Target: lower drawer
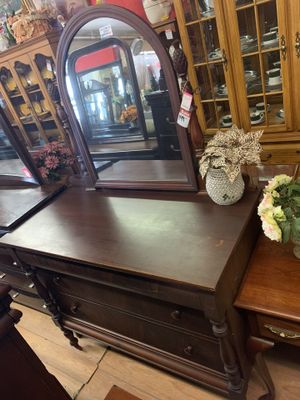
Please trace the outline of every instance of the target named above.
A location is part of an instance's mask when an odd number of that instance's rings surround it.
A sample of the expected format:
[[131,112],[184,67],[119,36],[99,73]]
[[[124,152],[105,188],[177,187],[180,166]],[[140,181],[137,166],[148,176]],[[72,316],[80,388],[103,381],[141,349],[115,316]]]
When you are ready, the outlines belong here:
[[257,325],[259,330],[259,334],[264,337],[267,337],[277,341],[281,341],[289,343],[300,347],[300,323],[291,322],[277,318],[267,316],[258,314],[256,315]]
[[224,369],[220,356],[218,339],[212,337],[198,337],[191,334],[184,333],[168,327],[137,317],[128,314],[105,306],[90,302],[71,296],[58,294],[56,300],[62,313],[92,324],[129,338],[146,344],[191,361],[195,362],[223,373]]
[[133,314],[139,317],[143,317],[178,327],[199,334],[212,335],[212,330],[211,325],[200,310],[195,310],[175,304],[154,299],[142,295],[106,285],[90,282],[61,274],[54,277],[50,276],[47,283],[48,288],[51,284],[53,293],[59,293],[77,297],[89,301],[115,308],[119,310]]

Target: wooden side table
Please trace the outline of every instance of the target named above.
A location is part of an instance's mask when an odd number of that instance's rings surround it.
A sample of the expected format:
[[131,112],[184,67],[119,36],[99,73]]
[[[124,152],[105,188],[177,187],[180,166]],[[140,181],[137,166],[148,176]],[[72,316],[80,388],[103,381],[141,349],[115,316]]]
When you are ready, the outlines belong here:
[[261,234],[251,258],[246,274],[235,303],[235,307],[246,310],[249,322],[251,335],[248,341],[249,356],[257,361],[257,367],[268,388],[268,393],[262,399],[275,399],[274,385],[261,354],[265,350],[273,346],[274,342],[286,342],[296,346],[300,346],[300,260],[296,259],[292,251],[293,244],[285,245],[273,242]]

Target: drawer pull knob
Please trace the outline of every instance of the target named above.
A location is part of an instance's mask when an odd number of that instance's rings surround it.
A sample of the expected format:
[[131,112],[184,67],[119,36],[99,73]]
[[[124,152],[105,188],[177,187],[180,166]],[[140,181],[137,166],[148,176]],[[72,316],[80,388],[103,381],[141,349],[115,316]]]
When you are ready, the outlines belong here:
[[30,288],[34,288],[34,286],[35,286],[33,282],[29,284],[28,287]]
[[15,266],[18,266],[18,264],[15,260],[12,264]]
[[181,312],[178,310],[174,310],[176,311],[171,312],[171,317],[175,320],[179,320],[181,317]]
[[300,333],[294,332],[289,330],[283,329],[267,324],[265,324],[264,327],[273,333],[283,338],[290,339],[299,339],[300,337]]
[[7,275],[5,273],[1,273],[0,275],[0,279],[2,279]]
[[12,297],[13,298],[17,298],[19,295],[19,293],[17,292],[13,294]]
[[193,347],[189,345],[189,347],[188,345],[185,349],[184,347],[184,353],[187,355],[191,356],[193,352]]
[[42,307],[43,309],[47,309],[47,304],[43,304]]
[[71,305],[70,309],[73,314],[76,314],[79,308],[79,305],[78,304],[75,304]]

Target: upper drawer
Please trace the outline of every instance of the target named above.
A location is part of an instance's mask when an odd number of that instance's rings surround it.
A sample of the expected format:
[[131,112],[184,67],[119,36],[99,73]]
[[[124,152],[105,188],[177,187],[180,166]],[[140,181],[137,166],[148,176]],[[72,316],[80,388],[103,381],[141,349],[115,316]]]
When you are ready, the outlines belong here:
[[73,295],[88,301],[92,301],[98,304],[103,304],[139,316],[164,323],[195,332],[212,336],[212,332],[210,324],[201,311],[191,309],[175,304],[158,300],[120,289],[98,283],[94,283],[60,274],[61,275],[49,275],[47,281],[47,286],[51,285],[54,293],[60,293]]
[[300,347],[300,323],[291,322],[277,318],[267,316],[258,314],[256,316],[259,332],[260,335],[265,337],[272,338],[273,340],[286,342]]
[[[91,282],[95,282],[133,292],[145,296],[170,302],[172,302],[176,299],[177,304],[191,308],[203,310],[202,299],[203,294],[197,287],[185,286],[183,284],[173,285],[163,281],[157,280],[142,276],[139,276],[133,273],[126,273],[113,270],[106,267],[88,265],[77,262],[66,261],[46,256],[37,255],[17,250],[16,253],[21,262],[50,271],[54,271],[60,274],[64,274]],[[213,296],[213,292],[209,295]]]

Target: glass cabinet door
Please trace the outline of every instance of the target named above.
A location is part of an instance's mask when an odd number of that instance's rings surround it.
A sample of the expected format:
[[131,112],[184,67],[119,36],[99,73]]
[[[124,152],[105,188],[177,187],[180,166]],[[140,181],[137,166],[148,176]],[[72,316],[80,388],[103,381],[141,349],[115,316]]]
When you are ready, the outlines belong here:
[[27,61],[25,57],[20,61],[16,61],[14,64],[14,69],[18,76],[18,80],[21,85],[20,91],[24,93],[24,97],[27,104],[23,107],[21,111],[23,114],[22,118],[26,119],[27,131],[31,139],[34,140],[34,145],[39,146],[52,141],[60,139],[60,135],[49,107],[49,103],[45,98],[41,88],[38,76],[32,68],[29,59]]
[[181,32],[181,36],[188,38],[183,45],[190,64],[192,62],[194,75],[190,77],[195,96],[195,101],[198,107],[198,114],[202,130],[206,132],[214,132],[220,128],[226,128],[232,126],[233,122],[238,123],[238,118],[235,106],[234,95],[232,84],[232,73],[231,66],[228,61],[227,41],[225,37],[225,32],[222,8],[222,1],[216,0],[195,0],[185,1],[175,1],[176,13],[183,15],[185,27],[180,26]]
[[[2,66],[0,70],[1,89],[1,106],[13,128],[17,131],[18,136],[23,140],[29,148],[33,147],[35,143],[34,136],[29,135],[29,122],[33,123],[33,117],[31,111],[28,106],[20,90],[18,85],[11,72],[10,66],[8,64]],[[36,125],[34,131],[34,132],[38,132]]]
[[[284,20],[284,7],[280,5],[281,1],[271,0],[255,0],[249,1],[233,0],[237,18],[239,41],[242,60],[242,78],[245,83],[246,104],[244,108],[245,112],[243,118],[248,129],[254,129],[261,128],[265,131],[288,130],[290,125],[290,112],[287,106],[289,93],[288,60],[285,26],[280,20]],[[240,84],[241,80],[235,84]]]

